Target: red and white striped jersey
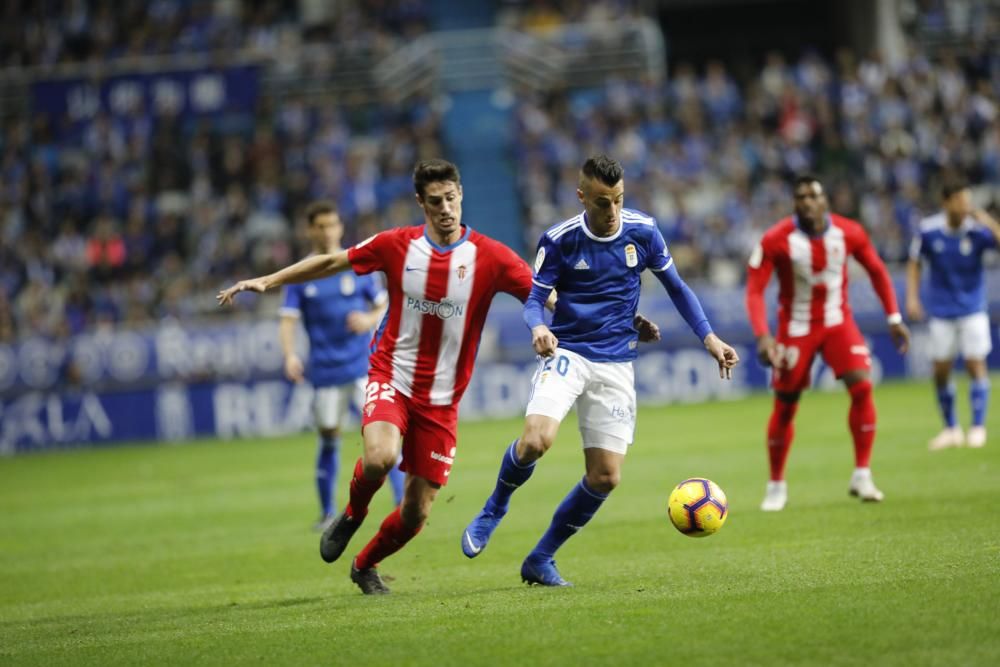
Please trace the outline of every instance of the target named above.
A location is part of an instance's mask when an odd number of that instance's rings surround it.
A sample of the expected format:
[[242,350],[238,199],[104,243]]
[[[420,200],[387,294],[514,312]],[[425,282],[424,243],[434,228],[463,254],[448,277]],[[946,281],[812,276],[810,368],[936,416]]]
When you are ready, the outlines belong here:
[[384,271],[389,297],[388,312],[376,336],[376,347],[370,358],[370,374],[391,378],[392,387],[419,404],[440,405],[457,405],[470,379],[485,319],[496,292],[506,292],[525,302],[531,289],[531,271],[528,265],[508,247],[467,227],[459,241],[447,247],[436,246],[426,235],[424,225],[383,231],[349,249],[348,258],[356,274]]
[[862,226],[853,220],[831,213],[826,229],[817,235],[811,235],[799,227],[794,217],[783,219],[769,229],[755,248],[749,261],[746,304],[754,336],[760,336],[768,332],[764,292],[773,270],[777,271],[779,283],[778,333],[790,337],[804,336],[818,328],[838,326],[852,317],[848,297],[847,259],[852,256],[866,269],[876,292],[887,314],[892,316],[899,311],[889,274]]

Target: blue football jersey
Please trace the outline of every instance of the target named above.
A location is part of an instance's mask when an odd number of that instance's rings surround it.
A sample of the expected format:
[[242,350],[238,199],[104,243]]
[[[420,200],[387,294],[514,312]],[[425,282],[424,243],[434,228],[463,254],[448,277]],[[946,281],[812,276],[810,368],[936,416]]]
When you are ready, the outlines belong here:
[[967,217],[959,228],[953,230],[948,226],[945,213],[941,212],[921,221],[918,234],[914,237],[910,251],[911,260],[925,259],[928,269],[928,274],[921,291],[926,310],[932,317],[950,319],[985,311],[986,307],[984,280],[983,257],[986,250],[997,247],[996,239],[988,229],[980,225],[972,217]]
[[630,361],[637,357],[638,333],[633,325],[640,293],[640,275],[644,269],[665,271],[673,262],[662,236],[653,218],[639,211],[623,208],[620,228],[614,236],[605,238],[595,236],[588,227],[583,213],[548,229],[540,239],[534,266],[534,282],[544,288],[553,288],[559,293],[550,329],[559,341],[559,347],[575,352],[592,361]]
[[359,334],[352,333],[346,326],[347,315],[353,311],[368,312],[374,304],[385,302],[386,294],[377,277],[370,275],[360,276],[347,272],[310,282],[290,285],[285,288],[281,315],[300,315],[311,347],[305,376],[316,387],[343,385],[366,375],[368,370],[369,343],[372,337],[370,332]]

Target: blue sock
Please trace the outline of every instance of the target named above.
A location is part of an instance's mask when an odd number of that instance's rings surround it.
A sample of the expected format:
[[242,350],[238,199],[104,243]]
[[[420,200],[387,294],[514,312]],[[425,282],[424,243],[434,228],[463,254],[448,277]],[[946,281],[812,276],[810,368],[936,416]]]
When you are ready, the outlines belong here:
[[555,512],[551,524],[528,558],[536,557],[551,559],[559,548],[591,519],[609,495],[594,491],[588,487],[584,478],[577,484],[563,500]]
[[972,380],[970,384],[970,402],[972,413],[972,424],[975,426],[984,426],[985,420],[989,399],[990,387],[990,382],[988,378]]
[[340,441],[338,436],[326,437],[319,435],[319,450],[317,458],[315,475],[318,494],[323,516],[331,515],[334,511],[334,493],[339,464],[338,450]]
[[949,428],[957,426],[957,420],[955,410],[955,396],[956,392],[955,385],[950,382],[944,386],[937,386],[936,389],[938,402],[945,425]]
[[395,504],[398,506],[402,503],[404,493],[405,473],[399,469],[399,461],[391,468],[388,474],[389,480],[392,490]]
[[518,458],[516,452],[517,439],[515,439],[505,451],[502,460],[495,489],[486,502],[486,506],[491,512],[505,514],[509,506],[510,499],[514,491],[527,481],[531,476],[534,470],[536,461],[524,466]]

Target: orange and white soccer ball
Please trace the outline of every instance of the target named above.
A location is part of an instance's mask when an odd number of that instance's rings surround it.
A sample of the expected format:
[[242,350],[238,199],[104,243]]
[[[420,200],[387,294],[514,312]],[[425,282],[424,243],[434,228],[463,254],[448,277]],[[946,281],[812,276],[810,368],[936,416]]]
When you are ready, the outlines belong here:
[[677,485],[670,494],[668,501],[668,514],[672,523],[681,533],[693,537],[704,537],[716,533],[725,523],[728,513],[728,502],[725,494],[719,486],[710,480],[702,478],[690,478]]

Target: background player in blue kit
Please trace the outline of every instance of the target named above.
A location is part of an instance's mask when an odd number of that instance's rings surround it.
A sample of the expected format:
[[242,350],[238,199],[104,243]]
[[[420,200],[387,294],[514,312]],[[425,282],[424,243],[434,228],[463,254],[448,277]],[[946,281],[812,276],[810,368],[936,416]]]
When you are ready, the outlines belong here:
[[[681,279],[654,219],[640,212],[623,208],[623,169],[617,161],[603,155],[588,158],[582,169],[577,192],[585,212],[550,228],[540,239],[534,266],[533,288],[523,310],[539,362],[527,408],[523,434],[504,451],[495,491],[462,535],[462,550],[470,559],[481,553],[508,508],[511,493],[529,479],[536,462],[551,446],[566,414],[576,403],[587,473],[560,504],[547,531],[522,564],[521,575],[524,582],[552,586],[569,585],[557,571],[553,555],[562,544],[591,519],[619,481],[624,456],[633,439],[636,407],[633,367],[638,341],[659,338],[658,328],[636,314],[640,290],[640,275],[647,267],[660,279],[681,315],[719,363],[720,377],[729,378],[738,358],[737,352],[714,334],[696,296]],[[559,293],[550,329],[542,320],[542,307],[554,288]]]
[[[930,316],[929,324],[936,392],[945,428],[928,443],[931,450],[962,446],[981,447],[986,443],[985,419],[990,389],[986,359],[991,349],[990,324],[986,309],[983,263],[984,251],[1000,246],[1000,224],[984,211],[973,208],[971,193],[966,183],[952,182],[943,187],[943,211],[921,221],[919,232],[913,239],[907,273],[907,313],[912,320],[924,318],[924,303]],[[972,422],[966,439],[956,419],[955,402],[955,387],[949,379],[957,354],[963,358],[970,377],[970,398]],[[929,269],[921,301],[920,280],[922,266],[925,261]]]
[[[316,483],[321,508],[320,531],[335,515],[335,486],[339,463],[340,429],[352,401],[360,407],[368,371],[368,357],[372,331],[386,312],[387,294],[375,275],[358,276],[348,273],[300,284],[290,285],[285,289],[280,314],[279,334],[284,355],[286,376],[295,383],[307,379],[315,389],[313,408],[319,436],[319,448],[316,464]],[[307,207],[308,232],[314,254],[339,252],[344,227],[332,202],[319,201]],[[303,364],[295,349],[296,326],[301,319],[309,341],[308,365]],[[402,499],[403,475],[396,467],[389,476],[397,505]]]

